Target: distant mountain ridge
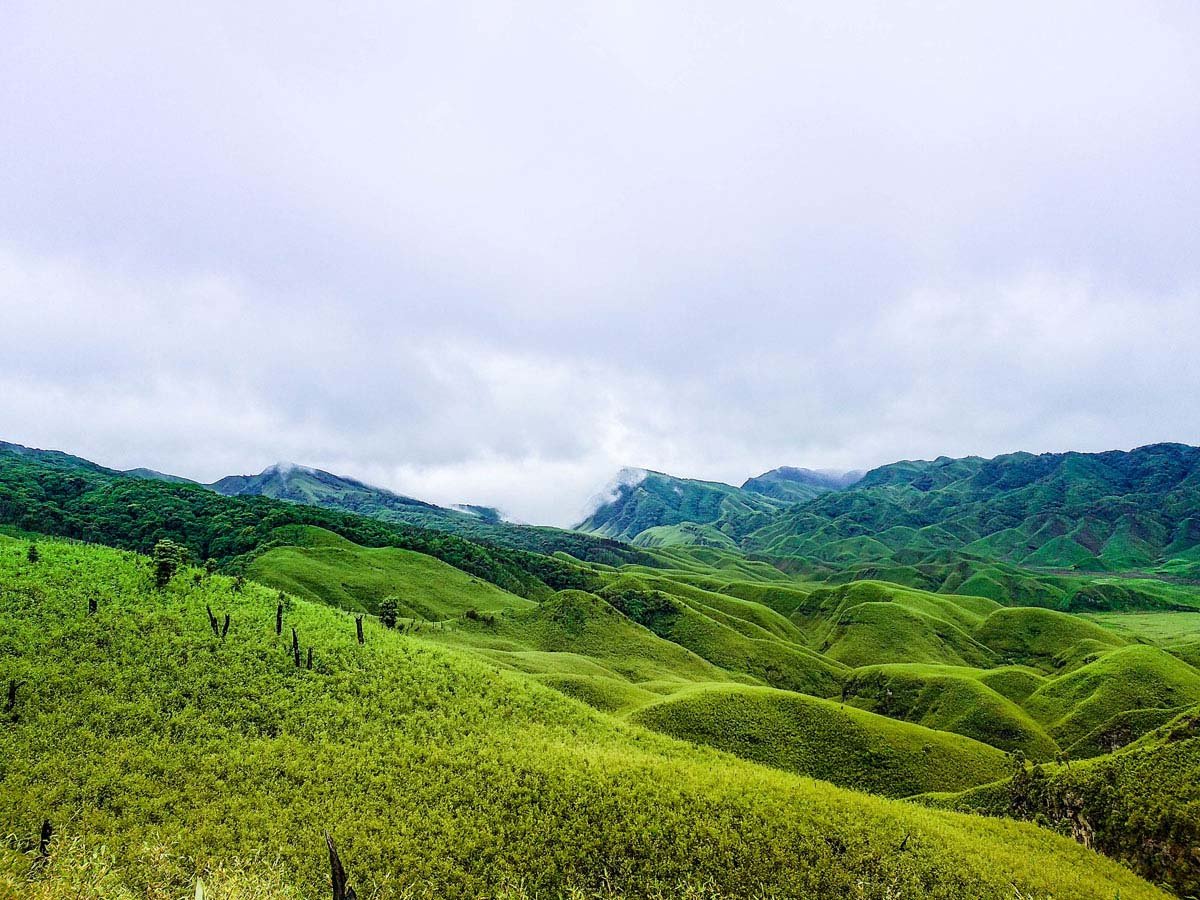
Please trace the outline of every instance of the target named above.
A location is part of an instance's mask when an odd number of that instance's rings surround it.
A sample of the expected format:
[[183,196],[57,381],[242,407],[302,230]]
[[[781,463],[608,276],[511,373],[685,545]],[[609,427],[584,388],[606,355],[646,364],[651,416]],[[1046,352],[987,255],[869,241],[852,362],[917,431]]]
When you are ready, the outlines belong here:
[[842,472],[818,471],[802,468],[783,466],[746,480],[741,486],[742,490],[750,491],[790,502],[800,502],[814,498],[825,492],[847,488],[862,479],[864,473],[860,471]]
[[1196,577],[1200,568],[1200,448],[1179,444],[1154,444],[1128,451],[1089,453],[1008,454],[988,460],[977,457],[899,462],[870,471],[853,487],[789,509],[766,528],[745,537],[745,544],[765,553],[833,560],[851,553],[857,560],[890,558],[897,554],[951,549],[1034,567],[1110,571],[1142,570],[1164,565],[1182,577]]
[[[962,554],[1034,568],[1091,571],[1151,571],[1178,578],[1200,581],[1200,448],[1163,442],[1126,451],[1007,454],[990,459],[974,457],[898,461],[861,474],[833,475],[783,467],[748,480],[740,487],[649,473],[639,482],[623,482],[578,528],[649,546],[677,544],[735,547],[742,551],[836,567],[847,572],[865,566],[862,577],[897,577],[900,566],[915,571],[927,563],[945,568]],[[932,582],[910,575],[900,580],[926,585]]]
[[[209,485],[143,468],[125,471],[109,468],[61,451],[36,449],[0,440],[0,477],[9,463],[19,461],[84,479],[121,480],[156,483],[182,488],[202,490],[229,497],[264,497],[458,536],[474,541],[483,541],[505,548],[547,555],[564,552],[580,560],[609,564],[627,562],[654,563],[646,554],[627,545],[601,537],[545,526],[531,526],[505,522],[498,510],[482,506],[465,506],[460,509],[448,509],[318,469],[289,463],[276,463],[256,475],[227,476]],[[0,519],[4,511],[5,495],[0,484]]]

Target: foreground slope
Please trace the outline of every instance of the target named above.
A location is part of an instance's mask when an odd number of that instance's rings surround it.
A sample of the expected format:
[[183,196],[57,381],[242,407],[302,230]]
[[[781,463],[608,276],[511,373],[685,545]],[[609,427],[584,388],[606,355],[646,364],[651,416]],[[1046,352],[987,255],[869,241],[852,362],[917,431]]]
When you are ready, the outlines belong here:
[[937,795],[925,799],[932,805],[993,815],[1035,818],[1126,863],[1152,880],[1169,885],[1183,898],[1200,893],[1200,707],[1196,707],[1116,753],[1066,765],[1017,769],[1014,776],[995,784],[952,795]]
[[[321,831],[331,829],[362,897],[556,896],[569,891],[616,896],[863,898],[1035,898],[1148,900],[1166,896],[1113,862],[1032,826],[933,811],[855,793],[697,749],[606,717],[517,675],[508,675],[414,638],[369,626],[361,647],[346,613],[293,599],[284,621],[314,653],[313,670],[293,666],[289,636],[274,634],[276,591],[185,571],[163,591],[153,590],[146,560],[128,552],[44,542],[38,563],[26,562],[26,544],[0,538],[0,678],[20,685],[0,737],[0,819],[9,833],[31,836],[45,817],[59,824],[61,837],[106,844],[115,855],[107,896],[117,896],[120,881],[139,894],[160,882],[169,896],[191,891],[191,876],[222,862],[264,853],[304,897],[327,890]],[[0,885],[20,885],[28,861],[10,848],[0,855]],[[232,622],[224,640],[210,630],[205,605]],[[167,865],[147,861],[147,848],[165,847]]]

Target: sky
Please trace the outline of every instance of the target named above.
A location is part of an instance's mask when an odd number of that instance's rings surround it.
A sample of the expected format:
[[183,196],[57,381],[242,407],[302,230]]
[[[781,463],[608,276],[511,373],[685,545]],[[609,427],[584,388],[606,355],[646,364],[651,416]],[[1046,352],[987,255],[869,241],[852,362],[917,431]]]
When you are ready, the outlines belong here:
[[206,481],[292,459],[435,502],[493,504],[520,521],[570,525],[622,465],[735,483],[778,465],[855,470],[902,458],[1123,448],[1164,440],[1200,442],[1200,3],[1158,2],[598,3],[92,3],[10,0],[0,5],[0,439],[74,453],[116,468],[144,466]]

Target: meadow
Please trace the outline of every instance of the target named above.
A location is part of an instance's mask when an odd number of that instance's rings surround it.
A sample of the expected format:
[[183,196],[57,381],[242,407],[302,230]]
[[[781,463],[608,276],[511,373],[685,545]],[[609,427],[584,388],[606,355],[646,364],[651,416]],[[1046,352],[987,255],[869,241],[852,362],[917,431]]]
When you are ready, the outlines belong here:
[[[148,559],[127,551],[39,540],[38,562],[29,562],[27,542],[0,538],[0,678],[20,686],[0,737],[0,814],[12,835],[0,863],[8,892],[41,891],[42,895],[99,896],[189,891],[197,875],[207,879],[213,896],[312,896],[327,886],[322,831],[332,831],[361,896],[681,896],[1009,898],[1014,890],[1037,898],[1159,897],[1163,894],[1115,863],[1031,825],[930,810],[844,789],[681,742],[591,709],[531,679],[411,634],[368,623],[359,645],[352,615],[324,604],[285,595],[282,634],[274,632],[279,590],[187,568],[158,590]],[[28,846],[45,818],[57,824],[51,861],[38,868]],[[311,670],[293,661],[291,628],[304,655],[314,650]],[[232,622],[224,638],[211,627],[206,607]]]

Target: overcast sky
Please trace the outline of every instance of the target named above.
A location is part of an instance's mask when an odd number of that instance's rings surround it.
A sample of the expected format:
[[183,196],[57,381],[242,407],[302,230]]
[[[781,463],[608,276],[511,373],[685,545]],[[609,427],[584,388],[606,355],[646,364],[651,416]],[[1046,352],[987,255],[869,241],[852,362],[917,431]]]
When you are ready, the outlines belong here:
[[435,501],[494,504],[523,520],[568,525],[621,465],[736,482],[779,464],[852,469],[908,457],[1130,447],[1159,440],[1200,441],[1200,3],[981,3],[306,3],[92,3],[9,0],[0,5],[0,439],[69,451],[115,467],[146,466],[205,480],[293,459]]

